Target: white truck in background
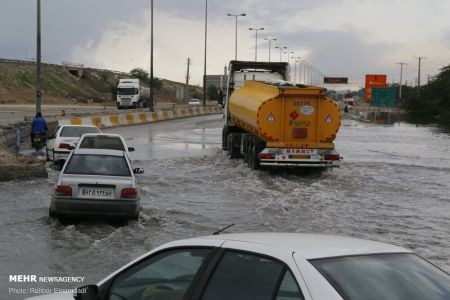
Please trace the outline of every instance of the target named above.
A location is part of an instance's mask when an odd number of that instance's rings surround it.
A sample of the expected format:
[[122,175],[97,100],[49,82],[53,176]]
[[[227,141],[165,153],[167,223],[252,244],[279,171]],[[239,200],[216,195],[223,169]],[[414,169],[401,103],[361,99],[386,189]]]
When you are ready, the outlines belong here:
[[140,84],[139,79],[131,79],[120,79],[117,88],[117,109],[128,108],[134,108],[147,107],[147,102],[150,98],[150,90],[148,87],[144,87]]

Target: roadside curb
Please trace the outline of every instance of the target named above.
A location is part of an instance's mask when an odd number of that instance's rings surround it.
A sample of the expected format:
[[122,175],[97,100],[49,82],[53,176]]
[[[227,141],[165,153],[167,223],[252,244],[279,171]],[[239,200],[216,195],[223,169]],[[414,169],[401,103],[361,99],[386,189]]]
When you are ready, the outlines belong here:
[[223,112],[222,107],[197,107],[193,108],[183,108],[170,110],[166,110],[154,112],[146,112],[128,113],[90,116],[86,117],[77,117],[57,120],[59,125],[92,125],[101,128],[132,125],[136,125],[168,120],[191,117],[212,114],[218,114]]

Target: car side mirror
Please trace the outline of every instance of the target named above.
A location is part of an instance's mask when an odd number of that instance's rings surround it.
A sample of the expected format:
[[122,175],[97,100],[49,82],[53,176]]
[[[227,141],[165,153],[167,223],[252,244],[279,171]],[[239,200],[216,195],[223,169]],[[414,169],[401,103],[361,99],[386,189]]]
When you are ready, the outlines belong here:
[[79,287],[74,295],[74,299],[77,300],[97,300],[98,298],[98,286],[96,285],[87,285],[85,286]]
[[76,148],[73,146],[69,146],[68,149],[70,150],[74,150]]
[[128,147],[128,151],[131,152],[135,151],[135,148],[133,147]]
[[142,168],[134,168],[133,171],[134,174],[144,174],[144,169]]

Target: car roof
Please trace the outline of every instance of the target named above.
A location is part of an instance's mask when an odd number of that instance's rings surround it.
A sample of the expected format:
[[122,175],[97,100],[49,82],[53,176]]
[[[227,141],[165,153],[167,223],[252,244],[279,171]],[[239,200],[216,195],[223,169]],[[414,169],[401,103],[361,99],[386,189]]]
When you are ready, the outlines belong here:
[[386,253],[411,253],[411,251],[404,248],[389,244],[380,242],[356,238],[333,235],[297,233],[238,233],[234,234],[223,234],[210,236],[200,237],[202,239],[214,239],[228,241],[238,241],[270,246],[291,251],[307,259],[369,254]]
[[81,154],[81,155],[86,154],[100,155],[109,156],[124,156],[124,151],[118,150],[102,149],[84,148],[74,149],[74,155]]
[[100,136],[113,137],[122,138],[122,136],[118,134],[108,133],[86,133],[81,136],[83,137],[91,137]]
[[87,127],[98,128],[97,126],[89,125],[75,125],[72,124],[68,125],[60,125],[60,127]]

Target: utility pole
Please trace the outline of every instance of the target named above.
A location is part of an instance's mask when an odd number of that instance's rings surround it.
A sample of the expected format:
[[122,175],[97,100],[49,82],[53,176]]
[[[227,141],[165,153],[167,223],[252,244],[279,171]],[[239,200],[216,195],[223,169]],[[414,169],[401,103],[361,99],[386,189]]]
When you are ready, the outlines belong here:
[[37,49],[36,56],[36,113],[41,112],[41,103],[42,99],[41,86],[41,1],[37,0],[37,44],[36,51]]
[[205,32],[204,37],[205,41],[204,50],[204,65],[203,84],[203,105],[205,108],[206,104],[206,78],[207,50],[207,26],[208,6],[208,0],[205,0]]
[[184,100],[186,100],[186,99],[188,88],[190,77],[189,73],[190,69],[190,66],[192,63],[190,58],[187,58],[187,67],[186,78],[186,82],[184,96]]
[[418,56],[420,57],[414,57],[414,59],[418,59],[418,70],[417,85],[419,88],[420,89],[421,84],[420,84],[421,68],[421,61],[422,59],[426,59],[426,57]]
[[402,82],[403,70],[403,66],[408,64],[403,62],[402,62],[398,62],[400,63],[397,63],[397,65],[400,65],[400,79],[399,96],[399,100],[401,103],[402,97]]
[[153,50],[154,46],[153,29],[153,19],[154,21],[153,14],[153,0],[151,0],[151,27],[151,35],[150,64],[150,94],[149,103],[146,105],[149,107],[149,111],[154,111],[154,105],[155,107],[154,98],[154,83],[153,62]]

